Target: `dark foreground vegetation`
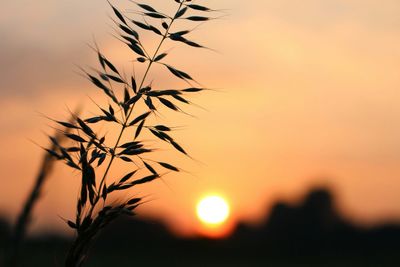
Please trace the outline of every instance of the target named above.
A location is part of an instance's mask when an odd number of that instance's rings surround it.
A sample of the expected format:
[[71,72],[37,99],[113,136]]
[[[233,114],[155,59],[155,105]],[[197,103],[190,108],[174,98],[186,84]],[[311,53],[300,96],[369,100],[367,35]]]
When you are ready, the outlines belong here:
[[[239,225],[233,235],[223,240],[193,239],[182,239],[172,236],[162,224],[154,222],[126,219],[118,220],[103,232],[91,253],[87,266],[99,267],[104,266],[279,266],[400,266],[400,225],[384,225],[371,229],[363,229],[348,223],[339,216],[334,207],[333,198],[328,190],[318,189],[310,192],[301,203],[295,206],[279,203],[274,206],[268,219],[264,224],[256,228],[243,225]],[[28,240],[23,249],[22,254],[21,266],[61,266],[68,250],[71,240],[55,236],[44,236]],[[8,244],[9,225],[3,220],[0,224],[0,244],[3,256]]]

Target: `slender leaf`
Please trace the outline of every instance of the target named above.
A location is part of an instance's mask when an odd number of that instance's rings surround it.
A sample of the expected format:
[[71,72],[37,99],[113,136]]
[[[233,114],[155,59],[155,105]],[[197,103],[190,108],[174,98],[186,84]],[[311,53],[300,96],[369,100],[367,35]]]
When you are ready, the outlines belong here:
[[176,167],[170,164],[162,162],[158,162],[158,164],[159,164],[163,167],[170,170],[174,171],[179,172],[179,169]]
[[137,117],[129,123],[129,126],[135,125],[137,123],[147,118],[151,113],[152,112],[147,112]]

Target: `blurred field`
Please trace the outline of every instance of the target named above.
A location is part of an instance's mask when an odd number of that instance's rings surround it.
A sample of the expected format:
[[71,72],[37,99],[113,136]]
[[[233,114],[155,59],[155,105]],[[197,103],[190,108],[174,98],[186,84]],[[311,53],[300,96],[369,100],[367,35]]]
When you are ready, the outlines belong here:
[[[252,227],[242,224],[238,225],[233,235],[224,239],[211,239],[199,238],[185,239],[176,237],[170,234],[165,226],[158,222],[127,219],[118,220],[108,228],[99,236],[95,246],[89,256],[88,266],[92,267],[113,266],[224,266],[271,266],[275,267],[298,266],[312,266],[341,267],[345,266],[380,267],[400,266],[400,225],[385,225],[368,229],[358,227],[347,222],[335,211],[335,199],[327,189],[314,189],[301,202],[295,205],[289,205],[285,203],[277,203],[273,208],[269,217],[264,224],[257,227]],[[21,266],[63,266],[63,261],[69,247],[71,240],[55,236],[43,236],[30,239],[23,249],[21,260]],[[2,241],[3,247],[7,244]],[[5,229],[5,224],[1,227]]]

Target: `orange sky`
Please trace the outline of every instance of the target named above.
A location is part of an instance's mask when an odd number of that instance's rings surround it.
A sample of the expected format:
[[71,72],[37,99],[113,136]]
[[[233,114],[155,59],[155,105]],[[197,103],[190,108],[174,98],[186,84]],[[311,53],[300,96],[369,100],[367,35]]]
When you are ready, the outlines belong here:
[[[267,214],[269,207],[279,198],[295,200],[312,185],[329,185],[337,191],[339,208],[351,219],[368,224],[385,220],[400,219],[400,95],[398,91],[400,83],[400,2],[395,0],[374,1],[370,0],[283,0],[279,1],[259,0],[250,1],[221,0],[217,1],[196,1],[217,8],[228,8],[231,16],[203,25],[193,33],[193,39],[218,50],[220,54],[204,50],[196,50],[174,44],[164,48],[172,48],[169,62],[189,72],[203,84],[222,90],[194,97],[194,102],[208,109],[189,108],[199,119],[194,119],[168,112],[164,115],[171,124],[186,125],[185,129],[176,133],[177,138],[202,165],[166,151],[158,156],[167,157],[195,175],[171,175],[165,178],[168,186],[161,182],[142,187],[140,192],[153,200],[140,209],[140,213],[163,219],[181,233],[188,234],[196,232],[200,227],[194,210],[197,200],[206,193],[215,192],[225,196],[232,204],[231,223],[241,220],[255,222]],[[0,211],[14,217],[30,187],[42,152],[27,139],[32,139],[41,144],[47,144],[42,131],[51,133],[48,123],[37,112],[61,119],[67,116],[66,106],[72,108],[83,101],[89,111],[96,111],[86,96],[101,100],[101,95],[85,80],[74,73],[74,64],[94,66],[96,58],[85,44],[95,35],[102,49],[128,71],[131,55],[108,35],[112,32],[107,14],[112,14],[105,1],[46,1],[34,2],[5,0],[0,5],[0,78],[1,131],[0,174]],[[60,164],[46,187],[44,197],[35,212],[34,229],[64,229],[64,223],[57,217],[72,217],[77,193],[77,178]],[[156,86],[185,86],[176,81],[166,80],[167,74],[160,68],[153,68]],[[168,1],[146,1],[165,10],[171,9]],[[127,170],[124,166],[116,166],[112,172],[117,175]],[[129,1],[120,1],[119,7],[129,7]],[[146,42],[154,40],[145,35]]]

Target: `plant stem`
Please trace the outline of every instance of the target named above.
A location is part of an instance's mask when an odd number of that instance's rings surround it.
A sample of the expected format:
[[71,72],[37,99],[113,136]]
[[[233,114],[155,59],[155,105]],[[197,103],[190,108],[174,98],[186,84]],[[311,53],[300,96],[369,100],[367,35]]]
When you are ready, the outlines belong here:
[[[21,211],[18,216],[16,223],[13,230],[12,237],[7,255],[6,256],[6,265],[10,267],[18,266],[19,256],[20,250],[25,238],[28,227],[31,221],[34,208],[38,202],[40,198],[43,187],[54,167],[55,160],[52,155],[46,153],[42,160],[39,171],[36,177],[35,182]],[[60,144],[63,140],[65,135],[58,133],[54,135],[54,139]],[[50,150],[55,151],[57,150],[57,146],[53,143],[50,148]],[[70,128],[65,128],[66,133],[70,132]],[[80,113],[79,109],[75,111],[76,115]],[[74,115],[71,118],[70,122],[72,122]]]
[[[100,183],[95,201],[91,207],[88,214],[91,216],[95,207],[100,199],[101,198],[102,188],[105,183],[106,178],[113,162],[116,156],[116,151],[122,138],[124,132],[128,126],[129,119],[133,112],[135,105],[133,105],[130,109],[127,115],[123,124],[115,145],[112,152],[110,161],[105,171]],[[174,16],[168,26],[153,56],[150,61],[144,74],[141,82],[139,86],[139,90],[141,89],[146,79],[152,65],[157,55],[168,35],[172,25],[174,23],[176,15],[182,9],[183,3],[187,0],[183,0],[180,4]]]
[[[96,235],[96,232],[88,231],[90,232],[79,233],[67,255],[66,262],[66,267],[75,267],[83,265],[86,259],[86,253],[89,248],[90,244],[90,240]],[[93,204],[91,204],[90,208],[85,218],[92,218],[93,211],[100,200],[103,189],[106,185],[106,179],[109,172],[116,156],[116,151],[118,147],[123,135],[125,131],[128,127],[129,120],[133,112],[135,104],[133,104],[124,120],[122,127],[116,142],[112,151],[110,160],[100,182],[97,193]],[[150,60],[141,82],[139,86],[139,91],[145,82],[148,75],[151,67],[162,45],[167,38],[172,25],[175,20],[176,15],[181,9],[186,0],[180,1],[179,7],[174,16],[171,20],[153,56]],[[85,236],[90,233],[89,237]]]

